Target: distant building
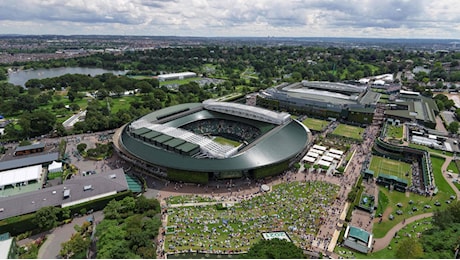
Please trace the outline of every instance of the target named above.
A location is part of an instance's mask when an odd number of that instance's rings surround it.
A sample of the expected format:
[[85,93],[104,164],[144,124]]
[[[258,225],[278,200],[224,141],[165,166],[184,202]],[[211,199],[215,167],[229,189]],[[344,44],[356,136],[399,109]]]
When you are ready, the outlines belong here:
[[387,104],[387,107],[384,113],[386,118],[390,118],[394,120],[398,120],[401,122],[415,122],[426,127],[434,129],[436,125],[436,115],[440,112],[434,100],[430,98],[425,97],[416,92],[400,90],[400,92],[397,98],[393,103]]
[[197,77],[197,74],[193,72],[182,72],[180,73],[175,73],[158,75],[157,77],[159,81],[178,80],[184,79],[187,78]]
[[281,111],[285,110],[308,115],[324,118],[340,118],[352,122],[364,124],[368,124],[372,122],[375,108],[380,97],[379,93],[371,91],[367,86],[362,86],[340,83],[330,82],[308,81],[304,81],[296,83],[283,83],[275,87],[261,91],[257,99],[257,105]]

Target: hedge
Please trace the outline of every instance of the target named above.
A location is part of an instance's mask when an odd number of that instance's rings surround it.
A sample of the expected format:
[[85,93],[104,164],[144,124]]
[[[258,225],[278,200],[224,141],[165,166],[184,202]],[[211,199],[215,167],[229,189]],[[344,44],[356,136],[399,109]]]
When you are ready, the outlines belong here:
[[34,212],[30,214],[13,217],[0,221],[0,234],[2,234],[8,232],[12,235],[10,236],[16,236],[22,233],[24,233],[28,231],[32,231],[33,235],[39,232],[38,227],[34,222],[35,216]]
[[169,180],[176,181],[181,181],[187,183],[192,183],[207,184],[209,181],[209,174],[206,172],[200,172],[186,171],[174,169],[168,169],[167,172],[167,177]]
[[288,169],[289,165],[289,161],[285,161],[278,164],[276,164],[253,170],[253,177],[256,179],[260,179],[266,177],[275,175],[280,173]]

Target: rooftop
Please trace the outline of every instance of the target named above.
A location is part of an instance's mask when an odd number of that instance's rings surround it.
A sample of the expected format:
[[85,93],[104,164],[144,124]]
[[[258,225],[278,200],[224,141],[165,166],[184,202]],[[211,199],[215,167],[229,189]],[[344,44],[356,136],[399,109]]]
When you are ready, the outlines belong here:
[[[127,190],[128,186],[123,169],[117,169],[112,171],[88,176],[78,176],[69,180],[65,180],[63,184],[41,189],[34,191],[9,197],[0,198],[0,203],[4,209],[0,214],[0,220],[15,216],[31,213],[36,211],[43,207],[50,206],[58,206],[88,200],[93,197],[111,193],[112,192],[119,192]],[[64,199],[64,190],[70,190],[71,197]],[[83,186],[91,185],[93,189],[84,191]]]
[[0,171],[1,171],[29,166],[51,162],[57,160],[59,155],[56,151],[55,153],[51,153],[38,155],[30,156],[24,158],[16,159],[0,162]]

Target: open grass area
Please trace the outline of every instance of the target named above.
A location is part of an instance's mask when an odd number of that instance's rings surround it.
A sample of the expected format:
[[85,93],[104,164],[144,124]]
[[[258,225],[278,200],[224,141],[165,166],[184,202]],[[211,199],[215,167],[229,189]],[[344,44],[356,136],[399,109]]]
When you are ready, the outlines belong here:
[[380,190],[379,189],[378,200],[378,205],[377,209],[375,213],[376,215],[383,214],[388,205],[389,201],[389,200],[385,193]]
[[403,137],[403,126],[395,126],[388,124],[387,127],[387,137],[389,138],[402,139]]
[[329,123],[328,121],[312,118],[306,118],[302,123],[310,129],[316,131],[322,131]]
[[[385,194],[388,199],[388,206],[386,209],[394,216],[394,220],[389,220],[387,216],[384,216],[382,223],[374,223],[373,232],[376,238],[384,237],[387,232],[395,225],[404,219],[412,216],[429,212],[433,212],[436,210],[444,210],[449,204],[445,202],[451,199],[449,197],[456,194],[454,192],[442,175],[441,167],[445,159],[437,157],[431,157],[434,178],[439,192],[434,196],[432,198],[411,193],[403,193],[396,191],[390,191],[383,187],[379,188],[380,192]],[[400,215],[396,214],[396,210],[401,210],[402,214]],[[440,202],[440,206],[435,206],[435,202]],[[403,205],[400,207],[396,206],[399,202]],[[429,205],[431,208],[425,208],[425,205]],[[414,207],[418,209],[415,212],[413,209]]]
[[166,199],[167,204],[170,205],[176,204],[191,203],[211,202],[215,202],[217,200],[212,199],[212,198],[194,195],[190,196],[191,195],[185,195],[181,196],[174,196],[167,198]]
[[336,128],[332,133],[334,135],[341,136],[352,139],[357,140],[363,140],[362,134],[363,134],[365,129],[360,127],[343,124],[339,124]]
[[174,84],[183,85],[193,81],[199,80],[202,78],[198,77],[191,77],[193,78],[188,78],[179,80],[175,80],[161,81],[159,82],[160,86],[161,88],[161,86]]
[[380,156],[372,155],[371,161],[369,169],[375,172],[375,178],[381,173],[395,176],[402,179],[406,180],[411,183],[412,172],[411,165],[407,163],[382,157]]
[[[340,187],[324,182],[292,182],[273,186],[271,191],[241,202],[228,205],[226,207],[211,205],[192,207],[169,207],[168,212],[168,221],[167,226],[175,226],[174,234],[167,234],[165,238],[165,250],[170,253],[185,250],[206,250],[212,252],[222,251],[245,252],[255,243],[262,239],[261,232],[285,231],[298,247],[305,240],[300,236],[310,234],[317,234],[320,220],[326,213],[326,208],[336,197]],[[196,195],[189,198],[180,198],[181,202],[192,200],[197,201],[201,200]],[[174,200],[174,196],[169,199]]]
[[229,145],[234,147],[238,147],[241,143],[240,143],[236,141],[230,140],[230,139],[219,136],[218,136],[213,139],[213,141],[214,141],[221,144],[225,145]]
[[409,224],[398,232],[398,235],[392,239],[388,247],[377,252],[366,254],[360,253],[356,251],[350,249],[346,247],[336,246],[334,252],[346,259],[354,258],[359,259],[396,259],[395,252],[397,251],[399,242],[406,238],[409,233],[412,237],[415,234],[420,233],[432,228],[432,218],[425,218],[418,221]]
[[448,171],[454,173],[458,174],[459,172],[459,170],[457,164],[456,165],[455,161],[451,161],[447,168]]

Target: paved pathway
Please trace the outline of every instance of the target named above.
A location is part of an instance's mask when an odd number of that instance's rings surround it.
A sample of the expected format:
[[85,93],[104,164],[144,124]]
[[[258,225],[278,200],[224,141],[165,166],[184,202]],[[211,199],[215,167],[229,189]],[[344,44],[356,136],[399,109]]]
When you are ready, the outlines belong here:
[[375,239],[375,243],[373,251],[377,251],[381,250],[385,248],[389,245],[395,234],[398,231],[407,225],[411,223],[425,218],[432,217],[434,213],[426,213],[418,215],[417,215],[407,219],[406,220],[404,224],[401,222],[396,225],[391,229],[390,229],[384,237]]
[[[55,259],[59,258],[59,252],[61,248],[61,244],[69,240],[75,232],[74,226],[77,225],[81,226],[85,222],[89,216],[82,216],[84,217],[75,218],[71,223],[63,225],[54,229],[40,248],[37,258],[40,259]],[[103,215],[102,211],[98,211],[93,214],[95,218],[96,222],[103,220]]]

